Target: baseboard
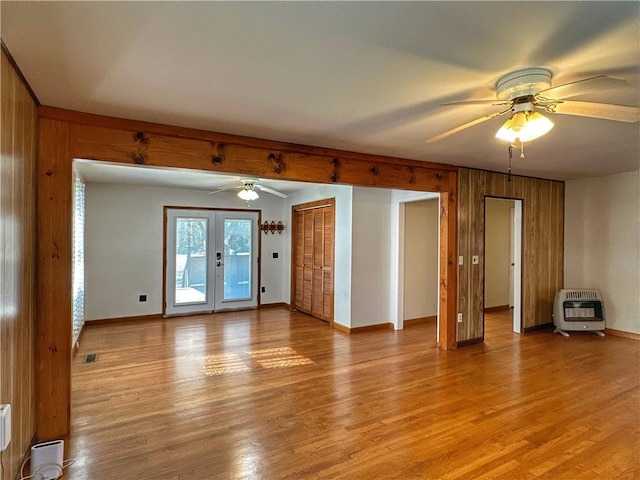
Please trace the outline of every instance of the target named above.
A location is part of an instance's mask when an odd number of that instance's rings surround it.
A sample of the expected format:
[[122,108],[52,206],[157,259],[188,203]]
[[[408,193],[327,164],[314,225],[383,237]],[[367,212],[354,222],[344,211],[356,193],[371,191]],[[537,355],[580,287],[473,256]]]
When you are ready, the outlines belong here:
[[484,313],[493,313],[503,311],[510,310],[510,306],[508,304],[506,305],[502,305],[491,307],[484,308]]
[[75,354],[79,348],[81,340],[83,336],[83,332],[85,331],[85,327],[86,321],[85,321],[82,326],[78,335],[78,337],[75,342],[73,346],[73,355],[75,355]]
[[529,327],[525,327],[523,330],[523,333],[529,333],[535,331],[550,329],[554,328],[554,326],[553,322],[543,324]]
[[394,329],[393,323],[387,323],[357,327],[351,328],[334,322],[334,328],[343,332],[350,334],[362,333],[371,331],[380,330]]
[[284,302],[274,302],[276,303],[272,303],[260,304],[259,308],[272,308],[283,307],[290,310],[290,306],[288,303]]
[[456,342],[456,348],[466,347],[469,346],[482,343],[484,342],[484,338],[482,337],[476,337],[478,338],[474,338],[466,340]]
[[351,329],[348,327],[338,323],[334,322],[333,324],[333,328],[342,332],[349,334],[351,333]]
[[85,320],[84,327],[91,326],[107,324],[118,323],[135,322],[153,320],[158,320],[163,318],[162,313],[145,315],[138,316],[134,316],[113,318],[90,320]]
[[636,340],[640,340],[640,334],[629,332],[622,331],[613,329],[605,328],[604,333],[607,335],[615,336],[619,337],[628,338]]
[[413,326],[423,324],[430,323],[436,321],[437,321],[437,317],[438,316],[434,315],[432,316],[422,317],[405,320],[403,322],[403,327]]

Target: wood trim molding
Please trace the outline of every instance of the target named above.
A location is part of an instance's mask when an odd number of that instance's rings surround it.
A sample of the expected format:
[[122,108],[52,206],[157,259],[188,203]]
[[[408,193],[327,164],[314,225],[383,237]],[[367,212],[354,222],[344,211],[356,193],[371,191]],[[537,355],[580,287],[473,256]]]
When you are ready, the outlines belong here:
[[549,322],[543,324],[529,327],[525,327],[523,330],[524,333],[528,333],[530,332],[549,329],[554,328],[554,326],[553,322]]
[[0,46],[2,50],[5,54],[7,59],[13,68],[16,74],[22,83],[37,107],[41,105],[39,100],[17,64],[10,51],[2,38],[0,36]]
[[285,302],[273,302],[275,303],[271,303],[261,304],[259,308],[261,309],[276,308],[284,308],[290,310],[291,308],[289,304]]
[[119,323],[123,323],[136,322],[158,320],[163,318],[163,316],[160,312],[156,314],[150,314],[146,315],[134,316],[121,317],[90,320],[85,320],[85,327],[90,326],[96,326],[108,324]]
[[484,313],[491,313],[505,311],[510,309],[510,307],[507,303],[507,305],[503,305],[491,307],[485,307],[484,309]]
[[38,438],[44,440],[66,435],[70,428],[71,356],[71,331],[68,322],[71,317],[71,234],[72,228],[71,203],[73,159],[79,158],[123,164],[192,169],[203,171],[248,175],[265,178],[331,184],[345,184],[441,193],[440,221],[440,348],[448,349],[456,347],[457,277],[457,167],[441,164],[300,145],[88,114],[44,106],[39,106],[38,204],[38,322],[36,400]]
[[604,332],[607,336],[608,335],[620,337],[632,339],[638,341],[640,341],[640,334],[618,330],[615,329],[605,328]]
[[350,334],[354,334],[380,330],[394,330],[394,324],[389,322],[380,324],[363,326],[359,327],[349,327],[336,323],[333,324],[333,327],[338,330]]
[[478,338],[474,338],[457,342],[457,348],[460,348],[483,343],[484,341],[484,337],[476,337]]
[[436,315],[432,316],[430,316],[410,319],[406,320],[403,321],[403,327],[407,327],[430,323],[438,320]]

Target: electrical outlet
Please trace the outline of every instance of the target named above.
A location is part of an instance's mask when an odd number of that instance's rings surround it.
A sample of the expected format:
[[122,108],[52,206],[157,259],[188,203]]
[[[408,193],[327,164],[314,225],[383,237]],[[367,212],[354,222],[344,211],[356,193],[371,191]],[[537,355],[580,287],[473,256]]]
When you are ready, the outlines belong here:
[[459,256],[459,265],[463,265],[464,263],[464,258],[463,256]]
[[139,295],[139,302],[146,302],[147,300],[147,295]]
[[278,252],[273,252],[272,254],[272,258],[274,259],[278,259],[279,256]]
[[265,293],[266,292],[266,288],[267,287],[263,286],[261,288],[261,293]]
[[463,319],[463,315],[462,313],[458,313],[457,320],[458,323],[462,323]]
[[11,440],[11,404],[5,404],[0,406],[0,452],[6,450]]

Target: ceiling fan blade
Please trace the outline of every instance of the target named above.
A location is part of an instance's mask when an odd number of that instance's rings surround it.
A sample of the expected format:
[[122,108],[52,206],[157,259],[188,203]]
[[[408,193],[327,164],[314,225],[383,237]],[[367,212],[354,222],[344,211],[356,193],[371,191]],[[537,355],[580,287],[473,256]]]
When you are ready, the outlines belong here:
[[499,106],[508,105],[512,102],[506,101],[502,101],[495,99],[489,100],[491,99],[482,99],[480,100],[468,100],[448,102],[442,103],[438,105],[443,106],[447,106],[470,105],[492,105]]
[[510,108],[501,112],[490,114],[484,116],[450,130],[449,130],[434,137],[432,137],[424,142],[428,144],[431,144],[469,128],[501,115],[510,111]]
[[626,80],[605,75],[600,75],[560,85],[538,92],[536,96],[547,98],[561,99],[568,98],[596,91],[622,87],[629,85]]
[[288,198],[288,195],[271,188],[257,184],[256,183],[255,187],[262,191],[266,192],[279,197],[282,198]]
[[556,105],[554,109],[555,114],[556,113],[597,118],[632,123],[640,122],[640,108],[631,106],[626,106],[610,104],[588,102],[570,101],[565,101]]
[[219,193],[225,191],[233,190],[238,189],[243,187],[233,186],[228,186],[212,191],[208,192],[208,194],[212,194]]

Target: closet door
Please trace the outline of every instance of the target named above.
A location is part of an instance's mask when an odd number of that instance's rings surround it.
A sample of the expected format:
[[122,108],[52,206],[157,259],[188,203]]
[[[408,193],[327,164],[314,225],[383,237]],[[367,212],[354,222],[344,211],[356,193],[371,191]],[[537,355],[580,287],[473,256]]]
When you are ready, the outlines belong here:
[[332,319],[333,281],[333,250],[334,246],[333,237],[333,206],[317,208],[313,212],[313,253],[312,296],[311,307],[312,315],[321,319],[328,321]]
[[293,306],[299,310],[329,322],[333,322],[333,280],[334,238],[334,205],[332,199],[325,201],[309,204],[294,206],[293,216],[295,220],[293,283]]

